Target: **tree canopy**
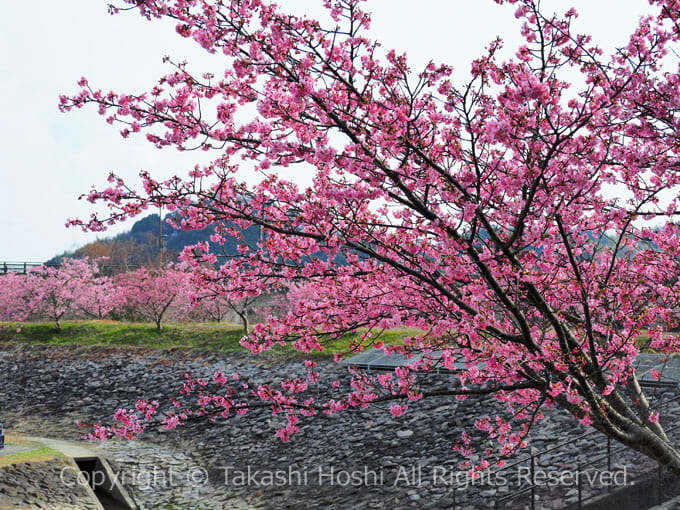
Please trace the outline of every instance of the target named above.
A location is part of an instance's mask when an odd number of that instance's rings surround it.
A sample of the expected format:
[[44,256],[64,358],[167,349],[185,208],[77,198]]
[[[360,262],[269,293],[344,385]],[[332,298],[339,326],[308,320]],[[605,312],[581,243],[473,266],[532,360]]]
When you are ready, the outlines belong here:
[[[63,111],[94,104],[109,123],[123,124],[123,137],[142,135],[159,148],[213,150],[214,162],[165,181],[143,172],[143,190],[134,190],[114,174],[109,177],[110,187],[91,191],[87,199],[109,203],[111,216],[71,222],[95,232],[155,205],[179,213],[184,230],[218,226],[212,241],[223,242],[238,231],[218,225],[258,226],[264,231],[256,246],[244,244],[239,257],[226,261],[217,272],[199,272],[231,283],[231,291],[251,295],[294,282],[304,282],[307,295],[283,316],[255,326],[243,342],[256,353],[288,341],[305,353],[323,349],[323,340],[363,327],[366,346],[385,328],[408,327],[422,331],[387,349],[400,352],[439,350],[442,356],[383,378],[355,374],[351,391],[327,403],[300,397],[308,383],[254,389],[246,396],[261,398],[289,417],[281,437],[297,432],[300,418],[393,400],[395,416],[428,392],[414,382],[413,373],[464,363],[451,394],[490,393],[506,403],[514,420],[481,416],[476,426],[498,439],[503,456],[524,445],[529,429],[545,407],[557,406],[612,438],[654,458],[680,476],[680,453],[664,432],[637,379],[632,363],[643,347],[667,354],[678,351],[678,340],[663,329],[677,323],[680,228],[672,221],[678,213],[680,79],[672,49],[680,37],[680,6],[673,0],[651,0],[658,14],[642,18],[624,46],[607,56],[590,37],[572,31],[575,10],[548,16],[535,0],[496,1],[513,5],[525,42],[507,62],[497,57],[501,42],[496,40],[472,65],[464,85],[449,65],[431,62],[422,70],[411,70],[406,55],[381,47],[369,37],[370,17],[359,0],[325,0],[331,24],[289,14],[261,0],[128,0],[123,7],[150,19],[169,18],[180,37],[193,38],[205,51],[222,56],[224,67],[197,77],[181,62],[144,93],[105,92],[80,79],[81,92],[60,98]],[[227,380],[217,378],[220,389],[208,403],[227,414],[235,408],[244,413],[249,404],[241,393],[223,392]],[[182,259],[198,268],[217,261],[205,242],[185,249]],[[99,429],[98,436],[141,431],[137,420],[122,412],[116,429]],[[261,172],[261,183],[250,187],[240,179],[240,170],[249,165]],[[139,421],[154,416],[155,406],[141,403]],[[297,174],[312,175],[309,187],[296,185]],[[638,339],[644,331],[650,339],[643,346]]]

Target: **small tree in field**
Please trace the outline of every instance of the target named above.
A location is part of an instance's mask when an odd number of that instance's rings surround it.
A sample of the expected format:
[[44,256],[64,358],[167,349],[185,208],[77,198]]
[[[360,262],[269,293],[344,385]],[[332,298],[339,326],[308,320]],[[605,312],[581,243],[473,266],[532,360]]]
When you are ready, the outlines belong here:
[[76,315],[81,311],[77,303],[85,301],[90,294],[88,284],[94,277],[97,270],[96,264],[86,259],[65,259],[57,266],[41,266],[31,271],[30,278],[26,281],[33,287],[35,309],[32,311],[39,316],[47,318],[54,322],[55,330],[60,331],[62,318]]
[[32,284],[32,279],[31,275],[15,273],[8,273],[0,278],[0,321],[11,321],[22,322],[29,318],[36,305],[36,290]]
[[201,320],[220,323],[230,314],[236,315],[240,321],[244,334],[248,334],[250,329],[249,324],[249,316],[250,308],[256,300],[257,296],[235,301],[222,294],[209,291],[203,291],[199,293],[190,292],[187,313],[188,316],[195,316]]
[[130,271],[117,275],[114,285],[120,301],[122,309],[136,319],[152,321],[156,326],[157,331],[161,331],[163,322],[171,310],[171,306],[186,289],[186,273],[170,268],[155,270],[150,270],[146,268],[141,268],[134,271]]
[[[659,321],[671,323],[679,302],[680,228],[671,221],[680,211],[676,198],[680,182],[680,75],[663,67],[678,64],[665,56],[680,37],[680,5],[672,0],[651,0],[658,14],[641,20],[626,45],[607,57],[588,37],[572,31],[573,9],[560,16],[540,12],[538,0],[497,0],[514,5],[525,42],[508,62],[497,61],[498,40],[474,62],[463,87],[448,65],[431,63],[417,73],[410,69],[405,55],[381,50],[368,36],[369,17],[358,0],[327,0],[330,24],[289,15],[261,0],[131,0],[126,4],[147,18],[168,18],[180,36],[193,38],[205,51],[223,56],[225,66],[212,75],[193,76],[180,64],[146,93],[124,94],[95,90],[83,78],[79,95],[60,99],[63,111],[93,103],[110,122],[124,122],[123,137],[141,132],[157,147],[216,149],[215,163],[163,182],[143,173],[144,191],[137,193],[113,175],[111,188],[90,192],[89,200],[108,202],[115,212],[111,218],[92,217],[84,227],[101,231],[107,221],[120,221],[153,205],[179,211],[188,230],[215,224],[259,225],[265,234],[257,245],[223,266],[219,275],[255,295],[265,291],[265,281],[306,281],[314,299],[302,300],[287,314],[255,327],[244,343],[256,353],[286,341],[307,352],[323,349],[323,340],[360,328],[411,327],[424,332],[405,338],[405,350],[442,350],[441,361],[400,370],[391,378],[356,377],[350,392],[328,403],[300,398],[300,385],[289,383],[282,389],[258,388],[255,394],[289,417],[280,437],[287,439],[300,419],[320,411],[330,413],[383,401],[407,402],[427,396],[427,389],[415,385],[412,371],[465,362],[450,395],[495,394],[519,422],[480,416],[477,426],[499,441],[502,455],[523,446],[531,425],[546,407],[556,406],[615,440],[645,454],[680,476],[680,450],[667,436],[638,381],[632,365],[642,346],[669,354],[680,350],[679,340],[664,333]],[[252,188],[238,180],[240,159],[248,160],[266,176]],[[291,167],[314,176],[306,190],[282,176]],[[184,253],[189,264],[213,263],[205,245]],[[246,402],[222,396],[218,406],[226,412]],[[645,346],[637,342],[643,330],[650,336]],[[217,232],[218,241],[236,232]]]
[[89,318],[102,320],[107,317],[118,308],[121,306],[121,298],[120,294],[115,287],[113,278],[109,276],[100,275],[97,261],[90,262],[90,270],[86,271],[81,274],[81,281],[76,298],[74,301],[74,306],[80,315]]
[[[189,296],[194,305],[213,317],[231,312],[237,316],[246,335],[250,332],[250,319],[257,304],[264,304],[267,299],[271,299],[270,293],[286,288],[284,284],[276,278],[261,278],[256,286],[246,284],[239,278],[235,278],[233,272],[225,266],[216,269],[214,265],[217,259],[213,256],[207,255],[207,244],[202,243],[185,250],[184,256],[191,264],[193,268],[192,280],[189,287],[200,288],[199,292],[189,292]],[[241,259],[240,271],[253,271],[257,268],[248,264],[248,257]]]

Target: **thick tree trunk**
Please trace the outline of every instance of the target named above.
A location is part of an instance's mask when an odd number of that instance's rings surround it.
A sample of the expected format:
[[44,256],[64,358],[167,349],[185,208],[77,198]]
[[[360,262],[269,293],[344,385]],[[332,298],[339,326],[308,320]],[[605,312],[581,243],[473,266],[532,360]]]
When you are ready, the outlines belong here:
[[660,437],[652,431],[638,425],[633,425],[633,429],[630,434],[630,439],[619,440],[621,443],[657,461],[661,467],[669,470],[676,478],[680,479],[680,451],[678,451],[677,446],[669,442]]

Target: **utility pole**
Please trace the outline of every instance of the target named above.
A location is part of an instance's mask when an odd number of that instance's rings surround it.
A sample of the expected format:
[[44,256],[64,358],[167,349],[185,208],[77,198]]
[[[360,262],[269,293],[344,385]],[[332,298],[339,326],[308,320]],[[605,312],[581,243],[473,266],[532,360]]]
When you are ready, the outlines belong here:
[[163,231],[162,210],[162,206],[159,209],[159,225],[158,236],[159,258],[159,269],[162,269],[163,265]]

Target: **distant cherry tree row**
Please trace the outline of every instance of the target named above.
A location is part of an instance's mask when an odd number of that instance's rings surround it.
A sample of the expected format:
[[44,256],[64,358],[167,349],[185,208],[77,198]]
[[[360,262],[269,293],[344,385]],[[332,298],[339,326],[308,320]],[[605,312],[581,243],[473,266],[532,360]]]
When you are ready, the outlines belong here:
[[[102,274],[98,261],[86,259],[66,259],[59,267],[43,266],[32,269],[25,274],[9,273],[0,277],[0,321],[10,322],[39,321],[52,321],[57,331],[61,329],[62,321],[68,319],[114,319],[141,322],[153,322],[160,331],[165,321],[222,322],[228,320],[240,322],[246,332],[255,306],[266,301],[229,288],[228,282],[217,282],[209,288],[203,287],[199,292],[193,281],[195,274],[181,266],[168,266],[161,269],[149,269],[144,267],[110,276]],[[268,308],[273,306],[270,298]]]

